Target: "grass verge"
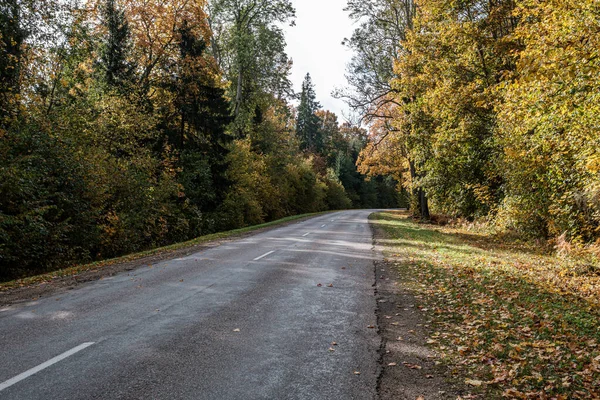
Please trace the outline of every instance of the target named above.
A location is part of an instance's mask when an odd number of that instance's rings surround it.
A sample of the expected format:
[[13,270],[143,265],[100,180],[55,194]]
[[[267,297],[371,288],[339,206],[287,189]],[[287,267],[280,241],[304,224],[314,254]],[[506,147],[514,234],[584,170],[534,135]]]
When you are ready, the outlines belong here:
[[600,276],[579,273],[559,259],[526,244],[501,241],[488,234],[469,232],[461,229],[420,224],[411,220],[406,213],[388,212],[371,215],[371,222],[382,229],[386,237],[380,240],[387,260],[398,269],[403,284],[413,292],[431,321],[431,336],[428,341],[454,375],[472,388],[474,396],[487,399],[500,398],[535,399],[600,399]]
[[106,266],[133,261],[152,256],[169,254],[185,248],[190,248],[205,243],[240,235],[262,229],[279,225],[297,220],[317,216],[331,212],[326,210],[326,212],[312,213],[292,216],[262,224],[233,230],[206,235],[187,241],[145,251],[131,254],[116,258],[99,261],[91,263],[73,266],[38,275],[0,283],[0,291],[33,285],[43,283],[47,283],[62,277],[73,276],[87,271],[98,270]]

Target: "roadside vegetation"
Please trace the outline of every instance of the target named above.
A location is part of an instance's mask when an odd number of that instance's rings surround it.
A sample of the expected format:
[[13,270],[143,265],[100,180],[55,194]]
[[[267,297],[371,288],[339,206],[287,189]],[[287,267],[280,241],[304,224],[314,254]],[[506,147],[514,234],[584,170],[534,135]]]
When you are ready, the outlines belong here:
[[552,254],[546,247],[485,231],[456,226],[442,226],[420,223],[405,212],[387,212],[372,215],[370,222],[385,232],[385,238],[380,239],[387,261],[399,272],[400,282],[414,293],[419,307],[429,319],[430,338],[427,342],[454,376],[472,388],[472,393],[480,398],[557,399],[592,399],[600,397],[600,275],[597,270],[578,259],[565,259]]
[[298,97],[289,79],[291,61],[285,52],[285,37],[280,24],[294,24],[295,12],[290,0],[159,0],[1,0],[0,5],[0,281],[56,270],[67,266],[106,259],[189,240],[203,235],[263,223],[288,216],[334,209],[398,206],[398,183],[388,175],[368,179],[357,171],[356,161],[368,138],[365,130],[339,122],[336,115],[320,108],[310,76],[306,78],[298,108],[291,104]]
[[76,277],[83,273],[91,271],[97,271],[101,277],[103,267],[112,266],[118,264],[129,263],[155,256],[168,256],[182,250],[186,251],[190,251],[199,246],[206,243],[238,237],[247,233],[254,232],[262,229],[284,224],[306,218],[313,217],[327,212],[319,213],[304,214],[287,217],[274,221],[252,226],[221,232],[205,235],[191,240],[153,249],[130,254],[116,258],[76,265],[60,269],[45,273],[25,277],[0,283],[0,292],[39,284],[48,284],[55,280],[65,277]]

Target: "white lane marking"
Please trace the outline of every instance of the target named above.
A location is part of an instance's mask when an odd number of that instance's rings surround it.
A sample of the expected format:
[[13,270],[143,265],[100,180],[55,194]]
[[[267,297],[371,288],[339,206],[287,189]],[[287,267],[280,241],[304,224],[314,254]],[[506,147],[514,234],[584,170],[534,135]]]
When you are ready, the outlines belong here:
[[37,366],[14,377],[0,384],[0,391],[1,391],[43,370],[57,363],[96,343],[93,342],[88,342],[82,344],[47,361]]
[[263,258],[268,256],[269,255],[274,253],[276,251],[272,251],[268,252],[254,259],[253,261],[257,261]]
[[301,236],[304,237],[305,237],[309,235],[311,233],[309,232],[308,232],[303,235]]

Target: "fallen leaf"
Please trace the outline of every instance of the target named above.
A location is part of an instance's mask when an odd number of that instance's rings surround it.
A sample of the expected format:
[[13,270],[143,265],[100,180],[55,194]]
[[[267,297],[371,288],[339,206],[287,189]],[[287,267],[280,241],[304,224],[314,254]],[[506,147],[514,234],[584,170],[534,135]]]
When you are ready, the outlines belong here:
[[334,352],[336,350],[332,347],[331,346],[328,350],[331,352]]
[[354,375],[359,375],[362,374],[358,371],[354,371]]
[[319,283],[318,282],[317,287],[322,287],[322,285],[323,284]]
[[240,332],[240,330],[241,329],[237,328],[232,331],[234,332]]
[[407,362],[403,362],[403,365],[410,369],[414,369],[419,370],[423,368],[420,365],[408,363]]
[[335,342],[335,341],[330,344],[333,346],[337,346],[338,345],[337,342]]
[[469,385],[478,387],[482,385],[484,383],[480,380],[467,379],[466,378],[465,383]]
[[333,284],[329,283],[331,284],[327,285],[329,287],[333,287]]
[[366,327],[369,329],[374,329],[375,327],[376,326],[370,325]]
[[389,366],[397,366],[397,363],[393,362],[392,362],[387,365]]

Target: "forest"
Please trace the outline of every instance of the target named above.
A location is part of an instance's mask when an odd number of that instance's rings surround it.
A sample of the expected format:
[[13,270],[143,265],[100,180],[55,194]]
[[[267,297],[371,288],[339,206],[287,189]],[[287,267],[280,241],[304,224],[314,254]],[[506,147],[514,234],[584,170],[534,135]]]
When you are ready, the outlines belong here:
[[452,218],[481,222],[501,231],[510,232],[527,239],[549,240],[567,247],[592,248],[600,238],[600,2],[592,0],[348,0],[348,10],[360,26],[346,43],[356,54],[349,68],[349,89],[337,94],[359,111],[370,130],[370,140],[359,161],[360,172],[392,174],[411,194],[411,209],[416,216],[427,220],[433,212]]
[[294,93],[289,77],[291,61],[285,52],[285,40],[281,25],[294,22],[295,11],[289,0],[108,0],[82,1],[44,0],[1,0],[0,12],[0,278],[8,279],[162,246],[215,232],[257,224],[292,215],[335,209],[397,207],[400,199],[397,182],[389,175],[367,177],[357,171],[356,161],[367,143],[366,130],[339,122],[336,115],[321,108],[309,74],[299,95]]
[[416,218],[440,217],[476,222],[526,238],[597,249],[600,233],[600,4],[595,0],[348,0],[346,9],[357,28],[343,43],[355,53],[347,73],[348,85],[335,93],[358,115],[356,123],[340,122],[335,114],[321,108],[310,75],[306,76],[301,93],[293,93],[283,25],[295,23],[295,11],[291,0],[0,0],[0,277],[6,279],[153,248],[220,231],[247,226],[292,215],[335,209],[408,206]]

